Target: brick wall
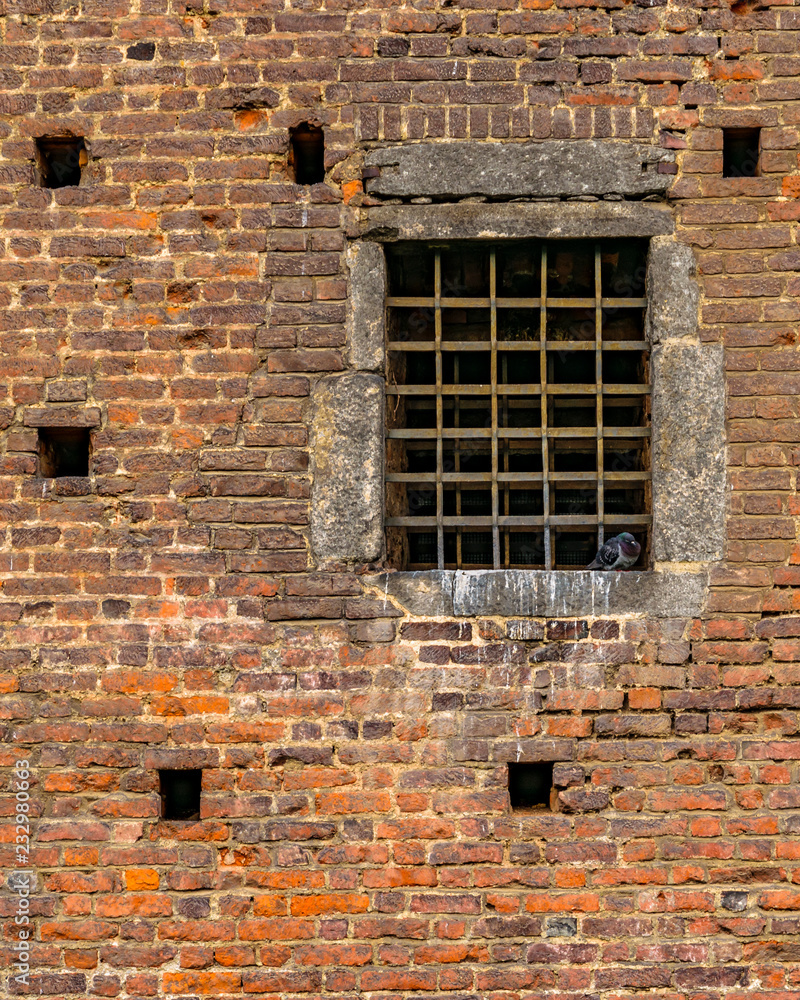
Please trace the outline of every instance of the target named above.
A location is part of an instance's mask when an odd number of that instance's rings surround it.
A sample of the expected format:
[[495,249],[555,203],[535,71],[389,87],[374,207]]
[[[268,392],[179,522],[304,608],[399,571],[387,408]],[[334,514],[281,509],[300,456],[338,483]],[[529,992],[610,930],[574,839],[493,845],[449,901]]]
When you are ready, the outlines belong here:
[[[798,78],[800,15],[791,1],[543,0],[211,0],[200,2],[93,0],[3,0],[0,27],[0,509],[3,867],[13,869],[13,762],[23,756],[33,764],[36,887],[30,987],[10,980],[14,894],[3,891],[6,992],[75,997],[194,996],[540,998],[657,996],[783,1000],[800,995],[800,792],[800,554],[795,483],[800,454]],[[727,561],[715,570],[705,613],[697,619],[415,620],[361,585],[362,570],[318,573],[308,567],[308,390],[317,377],[344,369],[345,244],[368,200],[361,183],[364,150],[409,139],[586,138],[642,139],[676,150],[678,170],[671,193],[680,239],[696,249],[702,293],[701,336],[727,349],[730,494]],[[79,420],[94,424],[91,477],[47,481],[36,477],[36,426]],[[81,188],[31,187],[35,136],[84,135],[90,155]],[[509,810],[505,763],[518,757],[556,759],[557,810],[522,815]],[[158,769],[204,768],[201,820],[185,824],[159,820]],[[287,130],[307,119],[325,126],[327,182],[306,189],[292,185]],[[722,179],[722,127],[762,127],[762,176]]]

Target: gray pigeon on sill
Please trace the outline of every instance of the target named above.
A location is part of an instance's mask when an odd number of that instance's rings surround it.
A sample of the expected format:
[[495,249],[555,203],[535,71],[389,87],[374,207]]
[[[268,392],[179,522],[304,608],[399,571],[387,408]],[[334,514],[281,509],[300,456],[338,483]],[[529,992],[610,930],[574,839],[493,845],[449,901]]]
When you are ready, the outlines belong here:
[[641,551],[641,546],[630,533],[624,532],[608,540],[601,546],[592,563],[588,564],[587,569],[593,570],[616,571],[628,569],[636,563]]

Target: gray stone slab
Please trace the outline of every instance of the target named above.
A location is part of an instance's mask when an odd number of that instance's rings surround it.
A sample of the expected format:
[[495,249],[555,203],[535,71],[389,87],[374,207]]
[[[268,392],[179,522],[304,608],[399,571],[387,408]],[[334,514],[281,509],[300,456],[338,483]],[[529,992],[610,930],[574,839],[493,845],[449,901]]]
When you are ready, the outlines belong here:
[[651,240],[648,259],[647,279],[649,302],[647,318],[647,331],[651,344],[657,344],[669,339],[695,337],[697,333],[700,294],[696,276],[696,261],[692,249],[667,237],[657,237]]
[[384,370],[385,344],[385,302],[387,287],[385,255],[380,245],[366,241],[356,241],[349,246],[347,253],[347,263],[350,274],[350,293],[347,330],[347,359],[352,369],[378,372]]
[[573,917],[550,917],[546,919],[545,928],[545,937],[572,937],[577,935],[577,918]]
[[675,225],[670,208],[651,203],[629,202],[556,203],[552,202],[516,202],[510,203],[473,203],[449,205],[398,205],[376,206],[364,210],[361,223],[361,236],[374,241],[421,240],[501,239],[541,238],[548,239],[649,237],[673,233]]
[[510,762],[571,761],[575,759],[577,754],[577,745],[575,740],[567,739],[543,739],[538,736],[532,739],[518,738],[512,741],[492,740],[490,760],[505,763]]
[[724,553],[727,494],[726,469],[725,390],[723,350],[722,345],[693,343],[677,340],[655,346],[651,354],[652,386],[652,439],[653,535],[655,560],[667,562],[699,562],[720,560]]
[[673,179],[671,174],[659,172],[659,164],[674,161],[674,153],[651,145],[603,140],[570,140],[537,142],[465,142],[405,144],[371,151],[366,155],[366,167],[380,167],[380,175],[367,181],[368,194],[395,197],[429,196],[439,198],[459,198],[482,195],[493,198],[528,196],[552,196],[563,197],[612,194],[638,196],[666,191]]
[[707,590],[707,574],[702,572],[666,572],[634,571],[619,573],[572,571],[502,570],[494,571],[431,571],[375,574],[366,578],[367,583],[414,615],[467,617],[491,615],[514,617],[597,617],[640,614],[669,618],[692,617],[702,610]]
[[384,508],[383,457],[384,381],[380,376],[366,373],[348,373],[321,378],[313,388],[310,450],[313,476],[310,525],[312,554],[318,566],[334,563],[370,563],[379,559],[383,552],[383,512]]

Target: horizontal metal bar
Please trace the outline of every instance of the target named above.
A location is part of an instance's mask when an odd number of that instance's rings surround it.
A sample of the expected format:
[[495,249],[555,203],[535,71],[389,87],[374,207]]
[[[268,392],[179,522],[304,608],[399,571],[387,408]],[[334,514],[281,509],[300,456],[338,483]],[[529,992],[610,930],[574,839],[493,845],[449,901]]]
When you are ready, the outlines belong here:
[[610,515],[606,513],[604,516],[583,514],[575,515],[552,515],[550,519],[551,524],[564,527],[582,527],[602,523],[608,525],[649,525],[652,521],[652,516],[640,514],[620,515]]
[[[442,473],[441,478],[443,482],[463,483],[487,483],[491,481],[491,472],[473,473],[460,472]],[[388,482],[427,483],[436,481],[436,473],[387,473],[385,477]],[[543,477],[541,473],[516,473],[499,471],[497,479],[502,482],[529,484],[538,484],[542,482]]]
[[629,428],[604,426],[602,430],[602,436],[604,439],[613,438],[648,438],[652,435],[650,427],[633,427]]
[[[554,428],[547,428],[548,438],[571,439],[597,439],[597,429],[593,427],[576,427]],[[428,440],[436,440],[436,428],[395,428],[387,430],[386,435],[389,439]],[[490,439],[492,434],[491,428],[453,428],[443,427],[442,437],[457,439]],[[650,427],[606,427],[602,431],[602,438],[650,438]],[[540,428],[497,428],[497,436],[501,438],[524,440],[529,439],[540,439],[542,432]]]
[[[595,526],[601,522],[607,525],[619,526],[648,525],[652,523],[652,516],[639,514],[621,515],[606,515],[602,518],[591,513],[581,515],[551,515],[548,522],[551,526],[587,528]],[[491,515],[486,516],[446,516],[442,518],[443,526],[455,528],[462,527],[485,528],[488,532],[494,524]],[[432,516],[388,517],[385,523],[389,526],[427,528],[437,527],[437,518]],[[544,518],[540,516],[500,516],[497,523],[501,527],[544,527]]]
[[[492,438],[492,431],[490,427],[482,428],[452,428],[444,427],[441,434],[445,438],[472,440],[480,439],[484,440]],[[436,440],[436,428],[398,428],[387,430],[386,437],[393,439],[405,439]],[[518,440],[541,439],[541,428],[497,428],[497,437]],[[592,438],[596,436],[594,429],[586,429],[584,434],[580,428],[570,430],[579,432],[568,435],[572,437]],[[553,436],[559,435],[548,432]]]
[[[594,397],[596,393],[596,386],[590,383],[564,384],[549,383],[546,388],[547,394],[555,396],[578,396],[582,395]],[[386,389],[387,395],[405,395],[423,397],[427,396],[436,397],[436,384],[389,385]],[[446,384],[441,387],[441,395],[476,396],[491,395],[491,386],[483,384],[462,384],[458,385]],[[644,384],[621,384],[605,383],[602,392],[607,395],[629,395],[634,396],[651,394],[651,387]],[[541,384],[498,384],[496,391],[498,395],[521,396],[539,396],[542,390]]]
[[[442,351],[491,351],[488,327],[486,340],[470,341],[456,341],[442,340]],[[598,343],[594,340],[582,341],[562,341],[546,340],[545,345],[546,350],[559,351],[595,351]],[[422,341],[391,341],[388,345],[388,351],[411,352],[434,352],[436,343],[431,339]],[[509,341],[497,340],[497,351],[518,351],[539,352],[541,345],[539,339],[521,341]],[[602,343],[602,350],[625,351],[646,351],[650,345],[645,341],[604,341]]]
[[[558,352],[563,351],[595,351],[599,348],[596,340],[566,340],[562,341],[546,340],[545,345],[546,349]],[[601,350],[619,350],[643,351],[647,350],[649,345],[644,341],[610,341],[602,340]],[[538,350],[538,342],[532,341],[536,346]]]
[[642,471],[626,472],[604,472],[600,475],[596,472],[549,472],[550,481],[563,482],[595,482],[600,478],[607,482],[636,482],[647,481],[651,480],[651,473]]
[[[435,441],[437,436],[437,428],[396,428],[386,430],[386,436],[391,439],[428,440]],[[492,434],[491,428],[443,428],[442,433],[443,437],[459,439],[490,439]]]
[[[447,473],[443,472],[440,477],[443,482],[466,483],[482,483],[491,481],[491,473],[469,473],[459,472]],[[436,482],[436,473],[386,473],[385,478],[387,482],[426,483]]]
[[[550,395],[585,395],[594,397],[597,392],[597,386],[593,383],[566,384],[548,383],[546,391]],[[602,387],[603,394],[614,395],[622,394],[629,395],[647,395],[651,393],[651,386],[643,384],[622,384],[604,383]]]
[[[441,390],[442,395],[472,396],[490,396],[492,391],[489,385],[465,384],[461,385],[442,385]],[[436,385],[428,384],[426,385],[391,385],[386,387],[386,394],[392,395],[435,396]],[[541,391],[541,387],[538,383],[529,385],[498,385],[496,390],[499,395],[523,395],[538,396]],[[461,399],[462,407],[465,401]]]
[[537,298],[520,298],[498,297],[496,300],[496,306],[499,308],[518,309],[539,309],[541,305],[541,299]]
[[602,345],[603,351],[648,351],[651,345],[646,341],[621,341],[603,340]]
[[514,439],[541,439],[541,428],[504,428],[502,427],[497,429],[497,436],[501,438]]
[[546,309],[595,309],[596,301],[594,297],[585,296],[583,297],[559,297],[547,298],[545,303]]
[[[577,298],[564,297],[552,298],[548,297],[545,303],[546,309],[596,309],[598,301],[595,297],[585,297]],[[599,301],[601,308],[617,309],[624,308],[646,308],[648,303],[646,298],[620,297],[606,297],[602,296]]]
[[[630,482],[635,483],[650,481],[651,473],[643,471],[605,472],[601,473],[580,471],[582,472],[549,472],[550,482],[569,483],[594,483],[601,477],[605,482],[624,483]],[[491,481],[491,472],[481,473],[453,472],[443,472],[441,478],[443,482],[462,483],[487,483]],[[513,472],[500,472],[497,477],[499,482],[539,485],[543,482],[543,473]],[[426,484],[436,482],[436,475],[433,471],[429,473],[387,473],[385,479],[390,482]]]
[[[597,429],[593,427],[550,427],[547,431],[548,437],[561,438],[597,439]],[[642,438],[650,436],[650,427],[633,427],[629,428],[604,426],[601,434],[604,439],[621,437]]]
[[[474,296],[454,296],[452,297],[443,297],[439,300],[442,309],[451,308],[481,308],[490,309],[490,297]],[[435,297],[391,296],[385,301],[389,307],[400,308],[435,308],[436,302]]]
[[[490,349],[490,342],[488,338],[484,341],[448,341],[442,340],[441,345],[442,351],[480,351],[488,353]],[[428,341],[393,341],[388,344],[388,351],[412,352],[433,352],[435,348],[434,340]],[[522,346],[527,347],[527,343]]]
[[595,352],[597,349],[597,341],[593,339],[591,340],[545,340],[545,349],[558,353],[565,352]]
[[[485,528],[490,532],[494,522],[491,515],[483,516],[445,516],[442,520],[444,527],[458,528],[462,527]],[[434,527],[437,523],[436,517],[417,517],[407,516],[387,518],[385,523],[390,526]],[[501,517],[498,518],[498,526],[535,527],[542,527],[544,522],[543,517]]]
[[649,300],[645,297],[640,298],[628,297],[602,297],[601,302],[602,308],[647,308]]
[[[435,399],[436,391],[436,385],[430,384],[387,385],[386,390],[387,395],[408,395],[422,397],[429,396]],[[465,384],[463,385],[441,385],[441,393],[447,395],[466,395],[479,396],[491,394],[491,387],[484,384]]]
[[[394,308],[435,308],[436,299],[432,296],[389,296],[386,301],[387,305]],[[481,296],[441,297],[440,304],[443,309],[452,308],[490,308],[490,298]],[[596,299],[592,297],[571,298],[567,297],[547,298],[546,307],[563,309],[568,308],[596,308]],[[601,308],[647,308],[647,298],[620,297],[601,297]],[[527,298],[499,297],[495,301],[498,308],[537,309],[543,304],[541,298]]]

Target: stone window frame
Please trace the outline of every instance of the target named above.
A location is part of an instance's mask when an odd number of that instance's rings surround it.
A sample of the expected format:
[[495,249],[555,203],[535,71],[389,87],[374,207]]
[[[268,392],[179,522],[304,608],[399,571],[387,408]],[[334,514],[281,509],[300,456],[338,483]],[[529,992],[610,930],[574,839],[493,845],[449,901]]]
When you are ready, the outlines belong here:
[[[384,555],[384,468],[385,330],[387,282],[384,244],[400,241],[462,241],[467,240],[648,238],[646,337],[649,341],[652,388],[652,568],[622,573],[546,570],[462,570],[392,571],[366,575],[367,582],[414,614],[540,616],[637,614],[678,617],[697,615],[705,603],[710,565],[724,558],[726,485],[725,384],[722,345],[702,342],[698,332],[698,293],[693,250],[676,239],[672,210],[663,201],[626,201],[613,189],[614,200],[557,201],[545,183],[546,201],[380,204],[366,210],[347,251],[350,287],[346,358],[350,370],[318,379],[312,391],[310,448],[313,480],[310,525],[312,558],[318,568],[379,565]],[[573,194],[576,172],[591,178],[602,175],[601,164],[591,162],[599,144],[570,143],[575,167],[546,183]],[[436,179],[448,175],[436,167],[412,146],[411,182],[405,190],[408,196],[424,197],[415,169],[421,161]],[[616,187],[641,198],[641,168],[613,181]],[[379,150],[382,158],[403,161],[397,151]],[[396,177],[386,192],[397,202]],[[654,147],[641,147],[651,162]],[[459,191],[436,196],[466,197]],[[488,154],[497,159],[497,144]]]

